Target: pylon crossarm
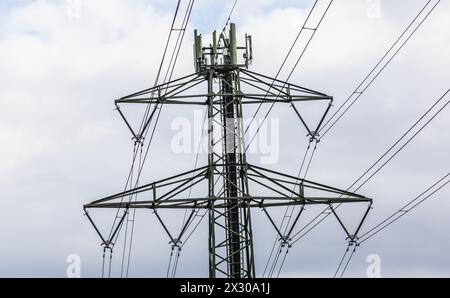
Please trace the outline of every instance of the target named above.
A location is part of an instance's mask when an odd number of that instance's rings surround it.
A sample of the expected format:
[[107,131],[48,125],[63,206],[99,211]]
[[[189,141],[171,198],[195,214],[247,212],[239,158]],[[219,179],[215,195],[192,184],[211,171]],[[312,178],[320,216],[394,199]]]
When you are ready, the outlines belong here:
[[[244,79],[242,82],[244,86],[247,85],[262,91],[261,93],[250,92],[248,93],[244,91],[230,93],[210,94],[205,93],[187,94],[185,92],[205,82],[203,76],[182,84],[172,90],[153,88],[148,91],[141,93],[137,93],[140,95],[130,95],[116,100],[116,104],[156,104],[179,105],[188,105],[207,106],[208,102],[204,100],[205,98],[218,95],[223,96],[231,96],[242,99],[241,102],[244,105],[267,103],[286,103],[312,101],[332,101],[333,97],[326,95],[312,95],[291,93],[295,90],[289,90],[289,94],[285,92],[275,93],[269,90],[270,88],[265,89],[249,82]],[[213,102],[214,105],[219,105],[222,103],[218,100]]]
[[[281,102],[284,100],[286,102],[297,101],[332,100],[333,97],[323,93],[287,82],[272,78],[252,71],[241,69],[239,78],[242,84],[246,85],[264,92],[263,96],[258,96],[257,98],[265,100],[274,99]],[[252,94],[243,92],[243,97],[252,97]],[[244,100],[242,104],[246,104]]]
[[263,94],[249,94],[243,93],[239,96],[245,99],[250,99],[248,100],[243,100],[242,103],[244,105],[261,104],[261,103],[265,104],[278,103],[289,103],[296,102],[313,101],[328,100],[328,99],[332,100],[329,98],[325,98],[302,96],[292,96],[286,99],[287,98],[273,97],[267,96]]
[[[357,199],[361,199],[365,201],[370,201],[370,199],[358,194],[326,185],[303,179],[290,175],[249,164],[248,167],[248,171],[253,174],[256,174],[256,176],[264,179],[276,185],[282,184],[286,184],[297,187],[304,190],[308,189],[313,190],[322,191],[328,193],[339,194],[343,200]],[[295,192],[289,189],[289,192],[296,194]],[[284,189],[287,187],[283,187]]]
[[278,194],[279,194],[286,198],[289,198],[289,195],[287,194],[285,194],[278,190],[274,188],[273,188],[266,184],[262,182],[257,180],[250,177],[247,178],[249,179],[247,180],[252,181],[257,184]]
[[[206,179],[209,169],[208,165],[197,169],[193,170],[148,184],[122,192],[93,202],[84,207],[89,208],[103,204],[109,203],[116,204],[120,203],[121,206],[131,205],[131,200],[125,200],[126,197],[132,197],[141,193],[151,192],[152,203],[157,203],[163,200],[171,199],[181,191],[179,190],[187,190],[192,186]],[[118,199],[121,202],[113,202]]]
[[[168,97],[163,97],[155,99],[156,98],[145,98],[131,99],[126,101],[125,103],[141,104],[159,104],[163,103],[166,105],[179,105],[202,106],[206,106],[206,104],[203,100],[197,101],[188,101],[178,100],[181,99],[187,99],[198,98],[202,99],[207,96],[210,96],[207,94],[196,94],[198,95],[181,96],[175,97],[177,96],[166,98]],[[125,102],[118,102],[120,103],[124,103]]]
[[148,88],[129,95],[124,96],[117,100],[116,99],[116,103],[124,103],[130,99],[134,99],[140,96],[151,95],[169,95],[177,92],[188,86],[199,81],[204,81],[204,72],[198,72],[158,85],[154,87]]
[[[289,197],[295,196],[299,196],[300,195],[293,190],[286,186],[281,183],[278,182],[263,174],[255,169],[250,167],[249,170],[259,175],[259,177],[263,179],[266,182],[270,182],[275,185],[272,187],[262,182],[257,181],[256,179],[252,179],[249,177],[252,181],[256,182],[261,185],[274,191],[275,191],[280,194],[284,194],[284,196]],[[276,190],[275,186],[279,188],[279,190]],[[284,191],[288,193],[284,193],[281,191]]]
[[[347,203],[370,203],[372,199],[362,199],[352,198],[350,199],[334,197],[292,197],[270,196],[253,196],[248,198],[242,197],[222,197],[215,200],[214,209],[225,209],[227,204],[222,202],[226,200],[236,200],[240,202],[235,206],[242,208],[248,207],[257,209],[273,207],[286,206],[320,205],[325,205]],[[181,199],[173,199],[157,203],[151,200],[146,201],[126,202],[121,202],[89,204],[84,207],[87,209],[99,209],[103,208],[120,209],[124,208],[133,209],[150,209],[154,210],[159,209],[190,209],[194,208],[201,209],[208,209],[210,200],[209,198],[185,198]]]
[[241,69],[241,73],[246,73],[244,74],[250,75],[258,80],[263,81],[268,84],[268,82],[263,80],[268,80],[270,85],[278,86],[286,88],[288,85],[290,90],[299,91],[315,95],[324,96],[329,96],[324,93],[311,89],[307,88],[291,83],[283,81],[279,79],[274,78],[246,69]]
[[287,199],[283,197],[253,197],[252,202],[249,206],[251,208],[265,208],[287,206],[294,206],[317,205],[341,204],[350,203],[365,203],[372,201],[369,199],[344,199],[336,197],[318,197],[296,198],[291,198]]
[[[220,95],[246,99],[241,101],[244,105],[249,104],[283,102],[288,103],[302,101],[332,101],[333,97],[319,92],[286,82],[278,80],[253,72],[246,70],[236,71],[235,74],[241,73],[240,78],[242,85],[250,87],[261,92],[247,92],[244,90],[235,90],[233,85],[231,93],[221,92],[218,94],[207,94],[203,93],[197,94],[188,94],[187,91],[207,81],[206,75],[207,71],[192,74],[188,76],[128,95],[116,100],[116,104],[134,103],[137,104],[153,104],[162,103],[172,105],[205,105],[209,104],[203,98]],[[219,101],[214,101],[215,106],[222,103]],[[272,84],[272,82],[279,82],[279,84]],[[243,72],[247,76],[242,76]]]

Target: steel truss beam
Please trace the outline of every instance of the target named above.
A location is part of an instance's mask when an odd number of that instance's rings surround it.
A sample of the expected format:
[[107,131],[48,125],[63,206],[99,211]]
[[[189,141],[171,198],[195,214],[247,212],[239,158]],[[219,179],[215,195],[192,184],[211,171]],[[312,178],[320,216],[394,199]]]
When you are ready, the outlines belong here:
[[[216,209],[222,209],[227,206],[221,200],[241,200],[241,206],[247,206],[251,208],[263,208],[299,205],[326,205],[342,203],[372,202],[372,200],[363,196],[333,187],[278,172],[249,164],[236,164],[235,166],[247,167],[248,178],[266,190],[279,195],[266,196],[248,195],[243,197],[210,197],[190,198],[186,197],[186,192],[193,184],[207,183],[210,175],[208,165],[191,171],[151,183],[95,201],[84,206],[88,209],[109,208],[138,208],[155,210],[160,209],[188,209],[197,208],[206,209],[210,208],[209,204],[213,201]],[[125,197],[134,196],[138,194],[146,199],[129,202],[119,202]],[[217,164],[213,166],[215,170],[212,176],[223,177],[222,171],[216,171],[224,168],[225,164]],[[308,190],[323,192],[324,196],[307,196]],[[299,192],[291,191],[298,188]]]
[[[239,77],[243,88],[253,89],[246,93],[243,89],[236,93],[236,89],[229,92],[219,91],[216,93],[196,93],[188,94],[185,92],[203,83],[207,82],[209,73],[206,71],[198,72],[173,81],[126,96],[116,100],[116,104],[155,104],[162,103],[172,105],[200,105],[207,106],[209,102],[203,99],[213,96],[218,97],[238,97],[242,99],[241,104],[245,105],[249,104],[272,103],[276,102],[285,103],[309,101],[332,101],[333,97],[327,95],[319,92],[273,78],[268,77],[258,73],[237,68],[232,70],[233,77]],[[216,71],[213,79],[220,79],[220,73]],[[221,105],[221,99],[212,102],[215,105]]]

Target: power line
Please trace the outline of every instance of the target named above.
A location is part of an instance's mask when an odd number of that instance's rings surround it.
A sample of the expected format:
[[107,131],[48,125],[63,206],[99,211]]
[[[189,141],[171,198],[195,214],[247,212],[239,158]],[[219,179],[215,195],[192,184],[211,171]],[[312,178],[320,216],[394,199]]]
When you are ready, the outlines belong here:
[[[434,113],[429,120],[424,123],[399,149],[395,151],[391,157],[389,158],[373,173],[357,187],[355,191],[357,191],[360,189],[380,171],[396,156],[426,127],[447,107],[450,102],[449,99],[445,104]],[[346,190],[349,190],[368,173],[385,157],[409,134],[437,105],[439,103],[447,96],[450,91],[449,89],[425,112],[425,114],[420,117],[419,120],[414,123],[411,128],[406,131],[395,144],[396,145],[390,147],[383,155],[382,158],[378,159],[371,167],[352,184],[353,185]],[[325,212],[331,208],[328,207],[312,220],[309,223],[293,236],[293,238],[298,237],[293,243],[293,244],[297,242],[307,234],[331,214],[329,213]],[[305,229],[316,221],[322,215],[322,219],[311,228],[304,233],[300,235]]]
[[[274,243],[271,250],[267,261],[265,267],[264,271],[262,276],[264,277],[269,265],[272,258],[273,253],[275,249],[276,245],[279,240],[279,238],[277,234],[275,237]],[[311,147],[311,143],[309,143],[302,160],[300,168],[298,175],[298,177],[301,177],[301,174],[303,170],[304,164],[305,166],[306,159]],[[281,229],[284,225],[284,223],[288,216],[289,207],[286,207],[285,211],[280,227]]]
[[[398,220],[410,212],[424,202],[430,198],[450,183],[450,180],[448,180],[437,188],[435,187],[440,184],[446,179],[450,177],[450,172],[445,175],[423,192],[394,213],[369,230],[360,237],[362,239],[358,242],[361,244],[374,236],[385,229]],[[433,191],[430,193],[431,189]]]
[[[195,0],[190,0],[187,6],[185,14],[182,23],[182,29],[177,31],[179,31],[175,47],[171,57],[169,65],[166,73],[164,77],[164,83],[171,80],[173,75],[180,51],[184,38],[187,26],[189,22]],[[139,180],[141,176],[144,166],[148,157],[149,150],[153,141],[156,131],[157,126],[164,106],[164,102],[161,103],[155,105],[155,112],[159,105],[160,107],[152,131],[142,163],[139,169],[137,182],[135,186],[136,188],[139,184]],[[129,268],[131,251],[131,245],[130,250],[128,263],[127,267]],[[145,139],[149,130],[144,132],[144,139]],[[151,119],[148,119],[148,125],[151,121]],[[174,30],[173,26],[171,30]],[[174,24],[171,25],[174,26]],[[137,193],[136,196],[137,199]]]
[[[317,3],[316,1],[305,22],[300,31],[299,37],[304,30],[311,30],[312,32],[306,44],[297,60],[287,78],[286,81],[289,81],[302,59],[314,37],[316,33],[323,21],[333,2],[333,0],[331,0],[323,13],[316,26],[317,27],[313,29],[306,27],[307,20],[308,21],[312,11]],[[246,148],[246,152],[255,139],[261,128],[274,108],[276,101],[279,97],[281,95],[281,91],[280,91],[261,122]],[[295,46],[298,39],[296,39],[293,46]],[[291,104],[295,111],[294,103]],[[281,89],[285,88],[286,82]],[[311,137],[315,137],[315,136],[311,134]],[[310,128],[306,127],[308,130]],[[255,115],[252,119],[254,119]],[[286,63],[286,61],[283,62]]]
[[[380,162],[410,133],[422,120],[424,120],[429,113],[446,97],[450,90],[448,90],[430,107],[404,134],[377,160],[377,161],[362,174],[350,187],[351,188],[354,186]],[[444,106],[439,109],[437,113],[409,140],[399,150],[403,149],[418,133],[420,133],[423,128],[427,125],[447,106],[448,102]],[[378,170],[368,178],[361,184],[363,185],[375,175],[380,170]],[[392,159],[395,155],[389,159],[383,166]]]
[[[125,190],[127,189],[129,184],[131,189],[132,179],[135,168],[136,159],[138,154],[138,146],[140,149],[140,155],[141,155],[136,177],[135,187],[139,186],[139,182],[145,162],[148,156],[149,151],[156,129],[157,123],[160,117],[163,104],[162,102],[158,112],[155,124],[153,128],[150,140],[148,143],[146,152],[143,161],[142,158],[142,152],[143,143],[141,139],[144,133],[144,140],[148,132],[147,128],[151,121],[151,119],[146,120],[151,104],[147,106],[141,126],[140,135],[135,141],[132,164],[127,180]],[[175,47],[172,53],[171,59],[166,72],[164,79],[165,82],[169,76],[169,79],[171,79],[178,57],[183,39],[185,34],[185,30],[189,21],[192,10],[194,4],[194,0],[190,0],[182,23],[182,28],[179,32]],[[161,74],[167,52],[174,28],[180,6],[181,0],[179,0],[176,8],[174,17],[166,46],[164,52],[161,64],[157,74],[156,83],[158,82]],[[123,220],[118,224],[120,225],[115,228],[117,220],[119,219],[119,213],[121,208],[118,208],[108,239],[109,243],[105,244],[114,246],[115,242],[111,235],[115,229],[117,233],[117,237],[121,230]],[[128,257],[126,266],[128,275],[131,257],[131,249],[134,230],[135,210],[134,211],[130,239],[130,245],[128,249]],[[122,257],[122,262],[121,277],[124,272],[125,255],[127,239],[127,235],[125,235],[124,242],[124,253]],[[126,211],[126,232],[128,235],[128,224],[129,220],[128,215],[128,211]],[[133,195],[130,195],[129,204],[133,199]],[[154,112],[159,108],[156,104]],[[122,197],[120,202],[122,203],[125,197]],[[137,194],[135,196],[137,200]]]
[[[164,63],[167,53],[169,45],[174,29],[175,24],[178,14],[181,2],[181,0],[178,1],[175,11],[174,16],[171,27],[166,44],[161,62],[158,71],[157,76],[155,81],[155,85],[157,85],[161,74]],[[142,146],[142,142],[135,142],[132,163],[128,176],[126,183],[125,190],[127,190],[129,184],[135,168],[135,164],[138,153],[137,147],[138,145]],[[120,209],[118,209],[116,215],[115,219],[111,228],[110,234],[108,240],[112,233],[117,220]],[[141,128],[142,128],[145,119],[148,115],[147,110],[142,121]],[[148,110],[150,105],[149,103],[146,109]],[[138,170],[140,176],[141,169]],[[132,188],[132,184],[130,184],[130,188]],[[137,138],[136,141],[140,141]],[[123,203],[123,197],[121,201]],[[121,110],[118,108],[119,112]],[[151,142],[150,140],[149,146]]]
[[[201,148],[203,144],[204,132],[205,132],[202,128],[202,132],[200,138],[199,144],[198,144],[196,156],[194,165],[194,169],[197,169],[200,155]],[[183,227],[186,223],[186,219],[188,211],[186,208],[185,212],[182,225]],[[207,119],[207,112],[205,112],[202,127],[204,127]],[[190,188],[189,191],[188,198],[191,198],[192,192],[192,188]],[[195,176],[195,173],[192,175]],[[192,181],[191,186],[193,183]]]
[[[274,84],[276,79],[278,79],[289,57],[293,51],[300,37],[304,31],[306,27],[307,22],[309,21],[310,17],[316,6],[318,2],[318,0],[316,0],[313,5],[306,18],[300,30],[291,46],[282,63],[275,76],[273,83]],[[250,122],[245,131],[245,133],[247,133],[252,124],[263,105],[263,102],[261,102],[258,107]],[[270,93],[270,89],[266,92],[266,96]]]
[[[354,255],[355,255],[357,246],[355,244],[355,246],[350,255],[340,275],[340,277],[341,279],[344,275],[349,266],[350,263]],[[339,271],[339,268],[338,269]]]
[[[130,185],[129,187],[132,188],[132,184],[131,180],[134,172],[135,163],[139,152],[137,148],[138,147],[138,143],[134,143],[133,153],[132,164],[129,173],[125,184],[124,191],[128,189],[128,185]],[[115,218],[111,227],[111,229],[109,235],[107,239],[108,240],[110,239],[114,231],[117,221],[120,217],[119,216],[120,209],[118,209],[116,213]],[[126,196],[122,196],[121,199],[121,203],[122,203],[125,197]],[[110,243],[105,243],[106,246]]]
[[[342,114],[330,127],[326,129],[325,133],[321,135],[320,139],[324,137],[331,129],[343,116],[350,108],[364,93],[399,52],[428,17],[440,1],[438,0],[425,17],[411,33],[406,40],[375,76],[366,86],[362,91],[358,91],[369,79],[371,76],[400,41],[417,20],[426,8],[431,2],[431,0],[429,0],[413,20],[379,61],[375,66],[357,87],[347,100],[344,103],[319,130],[320,132],[327,127],[327,126],[333,119],[351,99],[354,95],[358,95],[351,104]],[[299,231],[295,234],[293,238],[297,236],[323,215],[326,215],[315,224],[291,244],[293,245],[316,227],[330,215],[326,211],[330,208],[325,208],[325,210],[320,213]],[[385,157],[391,149],[395,147],[403,138],[403,137],[393,146],[354,183],[348,189],[348,190],[352,187]],[[384,165],[360,186],[360,188],[372,178]],[[348,262],[346,266],[348,266]],[[340,265],[338,269],[339,271]]]
[[[305,30],[310,30],[312,29],[307,27],[307,24],[318,2],[317,0],[316,0],[313,5],[306,18],[288,53],[284,59],[276,75],[275,80],[278,78],[288,59],[296,45],[302,34]],[[287,81],[291,78],[295,70],[299,64],[311,42],[332,4],[334,0],[331,0],[322,15],[317,25],[306,44],[288,76]],[[274,107],[275,103],[274,101],[262,121],[257,129],[257,130],[247,146],[246,150],[248,149],[258,133]],[[281,248],[277,252],[272,262],[271,269],[268,276],[272,276],[279,259],[280,254],[282,253],[283,243],[280,242],[279,247]],[[277,236],[266,264],[263,275],[264,276],[272,257],[277,241]],[[307,165],[307,168],[305,172],[305,179],[308,172],[318,144],[316,142],[313,152]],[[279,276],[284,265],[289,249],[287,248],[278,272],[278,276]],[[303,159],[298,177],[300,178],[306,157],[310,148],[310,143]],[[246,130],[247,131],[250,127],[256,116],[259,112],[263,103],[261,103],[253,116],[251,121]],[[288,221],[285,227],[285,234],[289,228],[290,221],[295,210],[294,206]],[[281,229],[287,216],[289,209],[287,206],[281,225]],[[311,133],[312,141],[314,137]],[[294,104],[292,103],[293,108],[295,109]],[[281,92],[277,95],[280,96]],[[284,241],[282,238],[280,241]]]
[[[170,60],[163,80],[163,84],[171,80],[178,58],[182,43],[184,39],[185,34],[195,0],[189,0],[185,13],[184,17],[181,24],[181,28],[175,28],[175,23],[177,19],[178,13],[179,7],[180,9],[181,0],[179,0],[176,10],[174,18],[172,24],[164,53],[162,62],[161,62],[156,81],[155,86],[157,86],[160,78],[162,67],[163,67],[168,47],[170,43],[173,31],[177,31],[178,33],[174,48],[172,52]],[[151,100],[147,106],[147,109],[142,122],[139,134],[140,139],[145,139],[148,132],[148,128],[155,113],[161,103],[156,103],[151,114],[149,112],[152,105]],[[152,100],[154,96],[154,93],[151,94]],[[159,112],[160,114],[161,110],[160,108]]]
[[287,247],[286,252],[281,263],[280,267],[278,271],[277,278],[279,278],[282,271],[282,269],[284,265],[288,255],[289,251],[289,247]]
[[228,26],[236,7],[238,0],[235,0],[233,5],[229,13],[228,17],[224,26],[221,33],[222,34],[226,31],[226,27]]
[[[269,264],[271,260],[272,262],[271,269],[268,277],[272,277],[280,256],[282,253],[282,249],[286,247],[285,252],[283,259],[278,271],[278,276],[279,276],[285,263],[286,258],[289,251],[289,243],[291,234],[297,223],[299,218],[304,210],[304,206],[300,207],[300,210],[292,225],[290,225],[292,219],[297,206],[287,206],[280,226],[280,232],[284,228],[284,235],[285,239],[279,239],[278,235],[275,237],[274,244],[268,259],[266,265],[263,275],[264,276]],[[301,163],[300,169],[297,177],[300,178],[306,179],[308,173],[317,148],[317,141],[315,144],[311,153],[308,161],[306,161],[309,152],[312,147],[311,145],[315,140],[311,140],[308,145],[307,149]],[[275,248],[278,241],[280,241],[279,245],[279,249],[272,261],[272,259],[272,256]],[[293,193],[296,190],[297,186],[294,186]],[[306,165],[306,169],[302,176],[303,170]],[[291,210],[290,214],[288,216],[289,210]],[[285,220],[287,222],[285,225]]]
[[336,271],[335,272],[333,278],[336,278],[337,274],[338,276],[339,270],[341,267],[348,253],[350,248],[350,244],[349,244],[346,249],[340,261]]
[[[387,228],[394,223],[420,205],[427,200],[432,197],[438,192],[449,184],[450,184],[450,179],[445,182],[446,183],[441,184],[444,180],[450,177],[450,172],[447,174],[432,185],[419,195],[405,205],[401,208],[362,235],[360,239],[354,249],[353,254],[356,251],[356,246],[358,246],[365,242]],[[343,277],[349,265],[351,259],[353,255],[352,254],[340,276]],[[436,188],[440,184],[440,186]],[[431,192],[429,191],[434,190]]]
[[[396,41],[382,58],[364,79],[351,95],[338,110],[332,116],[325,124],[320,131],[326,127],[352,97],[353,95],[358,94],[356,98],[344,112],[325,132],[321,137],[321,138],[330,131],[333,126],[337,123],[350,108],[362,95],[393,59],[428,17],[438,4],[439,4],[440,0],[435,4],[424,18],[412,32],[406,40],[376,75],[362,91],[363,92],[357,92],[364,84],[390,52],[406,33],[415,22],[430,3],[431,0],[427,2],[427,3],[417,15]],[[359,181],[385,157],[427,114],[437,105],[448,92],[448,90],[418,121],[379,159],[361,176],[355,181],[349,189],[355,185]],[[329,216],[329,214],[325,212],[329,209],[327,208],[320,213],[303,228],[293,236],[296,237],[319,218],[324,215],[320,220],[304,233],[299,236],[292,244],[294,244],[310,232]],[[405,144],[387,161],[374,173],[368,178],[364,182],[356,191],[364,185],[404,148],[421,130],[439,114],[446,105],[430,120]],[[348,266],[347,262],[346,268]],[[345,273],[345,268],[343,274]]]
[[[170,41],[175,28],[175,23],[177,19],[179,9],[181,4],[181,0],[178,0],[174,15],[171,26],[168,36],[163,54],[159,68],[157,74],[155,81],[154,86],[157,86],[159,82],[161,73],[163,68],[166,57],[167,52],[169,48]],[[145,124],[146,121],[151,108],[152,103],[149,103],[146,108],[139,130],[139,134],[141,134],[142,129]]]
[[[419,18],[425,10],[428,7],[432,0],[429,0],[421,10],[388,50],[384,55],[372,69],[369,73],[363,80],[356,88],[353,92],[344,102],[338,109],[325,123],[319,131],[319,132],[326,131],[321,135],[321,139],[322,138],[329,133],[329,132],[336,124],[362,96],[365,92],[374,82],[387,67],[416,32],[422,25],[429,16],[434,10],[437,5],[439,4],[440,0],[438,0],[435,4],[409,35],[406,39],[394,53],[374,76],[370,81],[368,81],[389,54],[399,43],[408,31]],[[345,106],[356,94],[356,96],[347,108],[338,116],[338,115]],[[367,84],[360,92],[360,88],[367,83]],[[333,121],[336,116],[338,118]]]
[[[127,214],[124,241],[122,258],[121,271],[121,277],[123,277],[124,272],[125,260],[127,251],[128,229],[129,223],[132,222],[131,229],[129,247],[128,251],[126,275],[128,278],[130,260],[131,258],[131,251],[133,240],[133,238],[135,223],[136,210],[134,209],[132,212],[132,218],[130,221],[129,217],[129,213]],[[140,146],[140,156],[138,164],[138,167],[141,167],[142,161],[142,146]],[[131,184],[133,180],[133,176],[131,179]],[[137,196],[135,196],[135,201],[137,198]],[[138,181],[135,182],[138,183]]]
[[[185,247],[184,246],[192,236],[193,234],[197,229],[200,224],[204,218],[208,213],[206,210],[203,215],[200,216],[200,218],[197,223],[194,227],[193,229],[188,235],[182,245],[181,248]],[[201,209],[199,209],[195,212],[197,213],[196,215],[197,217],[200,210]]]

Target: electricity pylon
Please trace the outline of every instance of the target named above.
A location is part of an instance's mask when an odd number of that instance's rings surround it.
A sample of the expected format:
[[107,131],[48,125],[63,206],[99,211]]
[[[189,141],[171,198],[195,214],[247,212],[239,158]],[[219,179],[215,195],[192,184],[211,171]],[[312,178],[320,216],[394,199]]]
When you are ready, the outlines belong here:
[[[310,138],[315,139],[325,117],[331,106],[333,98],[325,94],[247,70],[253,59],[252,39],[249,35],[245,35],[245,46],[237,46],[236,24],[230,24],[229,38],[223,33],[218,36],[214,31],[211,46],[202,46],[202,36],[195,31],[194,55],[196,72],[190,75],[122,98],[116,101],[116,105],[136,103],[151,105],[200,105],[206,107],[208,118],[208,164],[190,171],[165,179],[151,183],[95,201],[85,206],[86,213],[102,239],[104,246],[110,246],[129,209],[152,209],[169,236],[174,247],[179,247],[183,237],[197,210],[206,208],[209,219],[209,237],[208,241],[209,261],[209,276],[213,278],[223,276],[231,278],[252,278],[256,277],[251,213],[255,209],[262,209],[276,229],[281,241],[288,242],[293,228],[285,235],[278,229],[267,209],[284,206],[329,205],[337,217],[333,204],[363,203],[367,202],[371,205],[372,200],[360,195],[251,164],[247,160],[244,133],[243,106],[253,104],[279,103],[290,104],[308,132]],[[124,209],[126,211],[109,239],[104,239],[86,210],[96,208]],[[310,128],[293,102],[324,101],[328,103],[327,109],[316,127]],[[177,238],[172,234],[158,212],[163,209],[189,209],[191,212]],[[186,193],[192,188],[203,184],[203,193],[193,198]],[[207,83],[207,93],[196,94],[191,92],[196,86]],[[338,216],[339,221],[352,242],[361,228],[362,220],[355,234],[350,235]],[[138,195],[142,198],[124,202],[124,198]],[[296,218],[294,224],[300,219],[301,211]],[[370,210],[370,205],[363,219]]]

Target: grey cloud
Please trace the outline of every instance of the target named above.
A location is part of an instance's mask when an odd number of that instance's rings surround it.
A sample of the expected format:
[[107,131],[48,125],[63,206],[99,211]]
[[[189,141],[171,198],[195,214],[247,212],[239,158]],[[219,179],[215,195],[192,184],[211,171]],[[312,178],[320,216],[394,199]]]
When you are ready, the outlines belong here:
[[[0,79],[3,83],[0,92],[1,187],[3,191],[2,200],[7,214],[0,219],[2,240],[0,276],[65,276],[67,254],[81,254],[83,276],[98,276],[101,268],[100,241],[82,214],[82,205],[92,200],[122,190],[130,162],[132,146],[129,134],[113,108],[113,98],[150,86],[153,81],[171,17],[169,9],[138,1],[84,1],[82,18],[75,20],[67,19],[65,2],[39,1],[9,11],[0,26]],[[449,87],[447,73],[449,65],[448,2],[443,2],[383,74],[320,145],[309,178],[346,189],[379,156]],[[365,0],[335,2],[292,81],[335,96],[337,106],[345,99],[423,5],[425,1],[382,1],[382,19],[367,19]],[[367,254],[378,253],[382,259],[383,276],[450,276],[449,261],[444,252],[450,244],[446,228],[450,226],[446,196],[448,190],[444,189],[436,197],[360,248],[349,270],[349,276],[365,277]],[[418,194],[448,170],[448,150],[450,142],[446,129],[449,125],[448,111],[444,111],[406,150],[359,192],[375,199],[375,207],[365,227],[375,224]],[[297,32],[312,1],[267,1],[261,9],[245,9],[247,4],[238,9],[236,20],[241,33],[252,33],[255,43],[254,70],[273,75]],[[291,251],[283,275],[288,276],[332,276],[346,245],[345,236],[333,218],[329,219]],[[150,212],[139,212],[131,276],[164,276],[169,258],[169,240]],[[194,155],[173,155],[168,149],[172,135],[170,124],[173,117],[192,114],[189,109],[169,109],[165,110],[143,179],[149,181],[176,173],[175,164],[185,171],[194,165]],[[272,115],[281,117],[281,160],[272,168],[296,175],[306,145],[305,132],[290,108],[277,108]],[[180,276],[203,276],[207,275],[206,228],[204,224],[183,251],[180,263]],[[255,239],[257,246],[258,273],[262,271],[275,233],[268,238],[266,231],[272,227],[257,211],[255,217]],[[183,49],[176,76],[193,72],[190,34]],[[198,7],[212,14],[224,15],[223,9],[203,0]],[[114,274],[120,273],[121,250],[115,252]],[[350,221],[362,211],[350,208],[342,215]],[[309,219],[321,208],[308,208]]]

